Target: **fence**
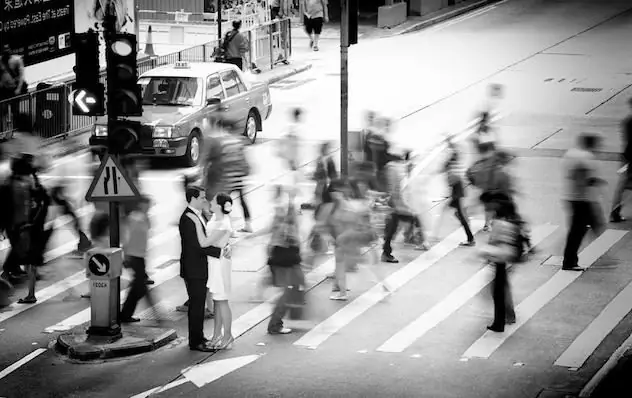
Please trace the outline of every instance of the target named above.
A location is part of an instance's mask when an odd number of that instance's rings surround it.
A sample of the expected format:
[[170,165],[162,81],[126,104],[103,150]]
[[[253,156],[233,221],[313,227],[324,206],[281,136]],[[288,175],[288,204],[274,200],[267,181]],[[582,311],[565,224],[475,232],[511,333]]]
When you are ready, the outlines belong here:
[[[38,85],[36,91],[17,97],[0,102],[0,139],[10,138],[15,130],[14,121],[19,113],[30,115],[36,135],[44,139],[61,139],[70,134],[90,130],[94,122],[94,117],[73,115],[68,99],[75,82],[72,80],[55,85],[42,83]],[[291,55],[291,36],[290,21],[286,19],[272,21],[248,32],[250,49],[246,57],[246,67],[250,68],[254,64],[258,70],[266,70],[273,69],[278,63],[287,63]],[[146,59],[138,62],[138,73],[142,74],[157,67],[174,64],[178,61],[197,62],[213,62],[213,54],[218,45],[217,39],[203,44],[180,51],[162,56]],[[101,83],[106,84],[105,70],[100,77]]]
[[[247,29],[271,21],[270,7],[267,0],[252,0],[227,8],[222,8],[221,20],[230,22],[238,19],[242,21],[242,28]],[[192,23],[208,21],[217,21],[217,12],[206,12],[202,13],[180,11],[142,10],[138,10],[138,20],[147,21],[187,23]]]

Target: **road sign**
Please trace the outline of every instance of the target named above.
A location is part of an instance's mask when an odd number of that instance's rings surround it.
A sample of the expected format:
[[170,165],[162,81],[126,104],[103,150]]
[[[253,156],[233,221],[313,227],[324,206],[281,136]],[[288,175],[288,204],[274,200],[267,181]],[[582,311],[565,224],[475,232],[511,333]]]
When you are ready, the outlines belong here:
[[94,275],[99,276],[103,276],[107,274],[110,268],[110,264],[109,260],[105,255],[101,254],[94,254],[88,261],[88,265],[90,272]]
[[139,200],[140,193],[120,164],[117,159],[106,154],[86,195],[86,200],[91,202],[98,201],[114,202]]

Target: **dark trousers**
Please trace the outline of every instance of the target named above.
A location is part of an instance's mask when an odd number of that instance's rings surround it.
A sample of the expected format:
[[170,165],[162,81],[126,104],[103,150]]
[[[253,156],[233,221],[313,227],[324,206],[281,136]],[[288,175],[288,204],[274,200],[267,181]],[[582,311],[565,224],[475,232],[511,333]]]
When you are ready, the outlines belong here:
[[121,319],[128,319],[132,317],[136,309],[138,303],[144,296],[152,307],[154,305],[154,301],[149,293],[146,282],[148,277],[146,271],[146,264],[144,258],[130,256],[126,258],[127,266],[134,271],[134,279],[132,280],[128,294],[121,311]]
[[239,69],[243,71],[243,58],[239,57],[241,58],[228,58],[226,59],[226,63],[228,63],[236,65]]
[[412,224],[416,227],[420,227],[420,223],[418,219],[414,216],[409,214],[402,214],[395,211],[391,215],[388,219],[385,228],[384,238],[383,253],[389,255],[392,253],[392,248],[391,244],[392,240],[395,236],[398,230],[399,222],[407,222]]
[[203,343],[204,341],[204,335],[203,328],[205,304],[207,291],[206,284],[207,281],[202,279],[185,279],[185,284],[189,298],[188,313],[189,345],[193,347]]
[[492,294],[494,306],[494,319],[492,326],[499,329],[504,329],[506,321],[515,321],[516,318],[508,280],[506,263],[495,263],[495,277],[492,286]]
[[4,262],[3,269],[5,273],[15,273],[21,271],[20,266],[21,261],[19,257],[19,251],[15,248],[19,247],[20,241],[20,234],[15,231],[7,231],[7,237],[10,243],[10,248],[9,253]]
[[599,204],[585,201],[570,201],[568,205],[569,207],[570,224],[567,236],[566,244],[564,252],[563,268],[570,268],[578,266],[578,252],[584,237],[587,231],[587,225],[597,234],[601,234],[604,228],[604,222],[602,219],[601,209]]
[[271,266],[274,284],[276,286],[284,287],[284,291],[277,301],[272,313],[267,327],[269,332],[275,332],[283,328],[283,317],[287,314],[292,297],[291,286],[300,286],[305,284],[305,280],[299,265],[292,267],[287,267]]
[[462,200],[465,195],[464,190],[463,183],[460,181],[451,185],[451,198],[449,206],[455,210],[455,215],[461,224],[466,234],[468,242],[472,242],[474,239],[469,223],[468,219],[463,209]]
[[250,213],[249,208],[245,199],[245,196],[242,188],[236,191],[238,192],[244,215],[244,219],[247,221],[250,221],[251,217]]

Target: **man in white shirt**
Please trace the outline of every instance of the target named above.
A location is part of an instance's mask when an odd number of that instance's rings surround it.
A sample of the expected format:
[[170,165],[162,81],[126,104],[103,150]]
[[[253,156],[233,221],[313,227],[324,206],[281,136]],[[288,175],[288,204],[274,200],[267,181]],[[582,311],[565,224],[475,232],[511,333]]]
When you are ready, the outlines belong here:
[[318,43],[322,31],[323,23],[329,22],[327,0],[301,0],[301,9],[303,10],[304,18],[303,22],[306,32],[310,39],[310,47],[315,51],[319,51]]
[[564,270],[582,271],[584,269],[578,266],[578,251],[589,226],[598,235],[604,231],[604,217],[600,202],[601,187],[607,183],[601,176],[594,153],[600,148],[601,138],[596,134],[584,133],[579,136],[579,144],[577,148],[570,149],[564,156],[565,180],[564,199],[568,204],[570,219],[570,224],[568,232],[562,268]]

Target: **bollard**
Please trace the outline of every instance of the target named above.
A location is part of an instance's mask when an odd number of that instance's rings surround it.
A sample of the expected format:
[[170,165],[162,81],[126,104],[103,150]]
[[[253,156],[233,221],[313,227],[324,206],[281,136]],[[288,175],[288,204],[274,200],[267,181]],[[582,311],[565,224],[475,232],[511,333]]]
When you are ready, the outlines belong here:
[[147,33],[146,44],[145,48],[144,53],[151,57],[155,57],[156,55],[153,46],[153,37],[152,28],[151,24],[148,28]]
[[114,247],[112,248],[94,248],[87,251],[84,258],[86,267],[86,275],[90,282],[91,304],[91,323],[87,333],[93,336],[106,336],[116,338],[121,338],[121,329],[119,320],[120,298],[120,277],[122,272],[123,256],[123,251],[119,248]]

